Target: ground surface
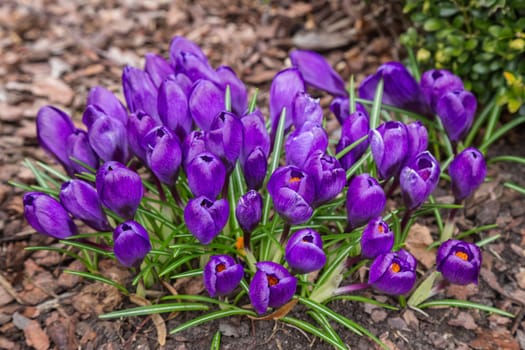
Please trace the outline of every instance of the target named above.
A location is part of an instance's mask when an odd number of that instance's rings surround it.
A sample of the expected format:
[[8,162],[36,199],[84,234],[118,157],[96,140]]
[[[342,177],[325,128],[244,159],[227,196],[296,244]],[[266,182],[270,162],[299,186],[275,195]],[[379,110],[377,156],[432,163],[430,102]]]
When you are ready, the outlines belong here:
[[[21,165],[24,158],[51,161],[37,146],[34,123],[37,110],[45,104],[55,105],[72,114],[78,124],[89,88],[100,84],[120,94],[120,76],[123,65],[142,66],[141,58],[146,52],[167,53],[170,37],[183,34],[201,45],[214,66],[225,64],[231,65],[251,88],[261,87],[260,105],[265,104],[269,80],[286,65],[288,50],[297,47],[322,51],[344,79],[354,73],[358,81],[381,63],[403,56],[395,37],[406,23],[401,19],[399,3],[364,5],[358,1],[343,1],[283,2],[278,6],[271,2],[208,0],[191,2],[153,1],[36,1],[0,2],[0,348],[21,349],[32,347],[39,349],[158,349],[156,332],[151,320],[139,317],[120,321],[99,321],[96,314],[133,305],[111,287],[85,281],[63,273],[64,268],[81,269],[78,263],[57,254],[27,252],[24,247],[55,243],[37,234],[23,221],[22,192],[7,185],[8,180],[30,184],[34,181],[30,171]],[[509,180],[525,186],[524,166],[495,163],[490,166],[489,174],[493,181],[484,185],[471,201],[458,224],[462,230],[481,224],[497,223],[500,228],[480,233],[478,239],[500,233],[502,238],[484,248],[484,262],[479,285],[466,288],[450,287],[440,296],[466,299],[501,308],[519,316],[514,320],[474,311],[453,309],[431,310],[428,317],[409,310],[389,312],[360,303],[340,302],[330,304],[335,310],[367,327],[394,349],[514,349],[525,348],[525,325],[523,318],[525,299],[525,200],[501,184]],[[284,324],[271,321],[253,322],[248,319],[235,317],[185,331],[168,338],[166,349],[207,349],[216,330],[222,332],[222,349],[328,349],[327,345]],[[489,152],[490,156],[508,154],[525,156],[521,129],[513,132]],[[353,349],[371,349],[373,344],[337,327],[344,341]],[[126,281],[129,275],[110,261],[102,261],[100,270],[115,279]],[[168,330],[196,315],[181,314],[167,322]],[[185,288],[202,289],[198,284],[190,283]],[[420,222],[424,230],[427,224],[433,235],[431,223]],[[446,201],[447,191],[436,195]],[[295,309],[294,316],[301,317],[301,309]],[[365,292],[369,296],[384,300],[381,296]]]

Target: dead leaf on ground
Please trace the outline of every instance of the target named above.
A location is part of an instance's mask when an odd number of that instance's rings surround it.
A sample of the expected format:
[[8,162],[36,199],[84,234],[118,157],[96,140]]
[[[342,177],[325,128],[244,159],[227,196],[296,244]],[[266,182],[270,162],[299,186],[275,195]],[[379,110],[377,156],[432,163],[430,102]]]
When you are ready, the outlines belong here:
[[297,303],[299,299],[292,299],[292,300],[285,304],[275,311],[268,315],[262,317],[258,317],[248,316],[250,319],[257,320],[278,320],[286,316],[294,307]]
[[[164,346],[166,342],[166,338],[167,334],[166,325],[162,317],[158,314],[152,314],[150,315],[155,326],[157,331],[158,342],[160,346]],[[150,301],[137,295],[132,294],[130,297],[130,301],[135,304],[141,306],[146,306],[151,305]]]
[[468,344],[474,349],[484,350],[493,349],[520,350],[520,347],[516,339],[514,339],[508,330],[503,328],[494,330],[488,329],[480,330],[479,336]]
[[435,264],[435,249],[427,250],[428,246],[433,243],[433,240],[428,227],[416,223],[410,228],[406,242],[406,247],[409,252],[420,262],[428,269]]

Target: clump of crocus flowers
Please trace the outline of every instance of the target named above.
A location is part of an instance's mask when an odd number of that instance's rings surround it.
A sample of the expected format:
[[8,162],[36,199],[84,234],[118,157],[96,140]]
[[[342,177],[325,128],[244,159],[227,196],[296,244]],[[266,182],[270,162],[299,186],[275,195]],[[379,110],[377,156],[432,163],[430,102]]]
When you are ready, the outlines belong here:
[[[428,148],[428,131],[423,120],[439,121],[456,154],[448,167],[452,191],[458,204],[470,196],[486,177],[484,155],[473,147],[458,151],[459,142],[470,129],[476,110],[476,98],[464,89],[460,78],[445,70],[429,70],[418,83],[404,65],[397,62],[386,63],[361,83],[357,91],[363,103],[354,104],[343,80],[320,54],[296,49],[290,53],[292,65],[275,75],[270,88],[268,116],[248,100],[248,90],[233,70],[226,66],[212,68],[201,48],[186,38],[176,36],[171,42],[168,61],[157,54],[147,54],[144,69],[126,67],[121,75],[125,105],[111,92],[100,86],[90,91],[82,118],[85,128],[77,128],[68,114],[54,107],[45,106],[36,115],[39,144],[61,164],[70,179],[55,191],[26,193],[23,202],[27,221],[37,232],[63,240],[75,240],[78,233],[91,230],[113,233],[101,242],[91,242],[113,254],[122,265],[139,269],[148,262],[152,248],[168,250],[173,241],[162,241],[166,228],[145,214],[151,207],[172,203],[162,210],[163,219],[171,222],[171,230],[182,230],[185,244],[204,247],[192,266],[202,268],[204,285],[210,296],[226,298],[237,290],[244,279],[250,280],[245,289],[255,312],[260,315],[284,305],[297,295],[297,287],[314,289],[311,294],[316,301],[370,287],[390,295],[404,295],[412,291],[417,279],[416,260],[398,240],[411,218],[428,200],[441,178],[442,166]],[[460,284],[476,283],[481,263],[480,249],[474,244],[447,238],[437,252],[437,270],[450,282]],[[359,253],[347,259],[352,263],[367,261],[368,282],[340,287],[342,270],[327,267],[333,260],[330,251],[350,243],[345,238],[327,245],[325,236],[359,234]],[[365,108],[366,100],[374,100],[379,84],[382,88],[382,103],[407,110],[425,117],[408,123],[398,120],[371,121],[371,108]],[[310,86],[334,96],[329,109],[342,126],[331,147],[330,136],[323,127],[324,113],[319,100],[308,93]],[[397,212],[405,214],[397,227],[385,210],[388,198],[396,200]],[[337,226],[330,222],[329,211],[343,214],[346,222]],[[317,286],[315,280],[326,271],[333,273]]]

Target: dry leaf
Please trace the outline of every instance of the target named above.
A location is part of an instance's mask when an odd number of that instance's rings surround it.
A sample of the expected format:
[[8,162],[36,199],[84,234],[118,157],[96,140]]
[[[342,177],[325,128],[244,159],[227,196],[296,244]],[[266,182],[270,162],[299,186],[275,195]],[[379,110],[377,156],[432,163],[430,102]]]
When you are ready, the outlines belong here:
[[408,251],[420,262],[428,269],[435,264],[435,249],[427,250],[428,246],[433,243],[433,240],[430,233],[430,229],[426,226],[421,225],[416,223],[410,228],[406,242],[406,246]]
[[251,319],[256,320],[278,320],[286,316],[294,307],[297,303],[299,299],[292,299],[292,300],[285,304],[281,307],[272,313],[268,315],[261,317],[259,317],[247,316]]
[[[165,323],[162,317],[158,314],[152,314],[150,315],[155,326],[157,331],[158,342],[160,346],[164,346],[166,342],[167,331]],[[144,298],[134,294],[129,297],[131,302],[137,305],[141,306],[145,306],[152,305],[150,301]]]

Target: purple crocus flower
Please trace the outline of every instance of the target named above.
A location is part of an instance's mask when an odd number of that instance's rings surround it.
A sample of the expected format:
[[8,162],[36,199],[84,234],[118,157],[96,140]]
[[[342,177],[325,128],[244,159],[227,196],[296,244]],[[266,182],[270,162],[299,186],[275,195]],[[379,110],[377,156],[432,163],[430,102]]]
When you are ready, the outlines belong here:
[[426,151],[416,156],[410,163],[402,169],[400,176],[400,185],[402,194],[406,207],[410,210],[416,209],[425,202],[436,187],[440,176],[440,169],[439,162],[434,158],[430,152]]
[[436,262],[437,271],[441,272],[443,276],[452,283],[460,285],[466,285],[471,283],[478,284],[478,277],[482,261],[482,255],[478,246],[474,244],[458,240],[450,239],[441,244],[437,251]]
[[179,55],[183,52],[188,52],[194,55],[203,62],[207,62],[207,58],[206,56],[198,45],[192,41],[184,37],[180,36],[174,36],[171,41],[169,51],[170,61],[173,67],[177,69],[177,64],[176,60]]
[[464,90],[454,90],[443,95],[438,101],[436,107],[436,114],[438,115],[449,138],[453,142],[458,141],[466,135],[471,127],[477,106],[477,102],[475,97],[471,92]]
[[[330,110],[335,116],[341,125],[343,125],[345,120],[350,116],[350,101],[348,97],[335,97],[329,107]],[[356,112],[361,112],[365,114],[368,119],[368,112],[364,106],[359,103],[356,103]]]
[[170,76],[169,79],[174,80],[182,90],[185,94],[188,100],[190,96],[193,88],[193,83],[185,74],[181,73],[178,73],[173,76]]
[[309,273],[320,269],[326,264],[326,255],[323,250],[323,246],[321,237],[317,231],[307,228],[295,232],[289,239],[285,249],[285,258],[291,268],[300,273]]
[[238,286],[244,275],[244,271],[242,265],[235,262],[233,258],[227,255],[215,255],[210,257],[210,259],[204,268],[203,275],[204,286],[211,297],[226,295],[230,293]]
[[246,111],[248,106],[247,103],[247,92],[246,88],[244,84],[237,76],[235,72],[231,67],[225,66],[219,66],[216,71],[218,75],[220,81],[220,85],[225,92],[228,85],[230,88],[230,92],[232,112],[238,116],[242,116]]
[[146,163],[146,151],[142,145],[142,141],[145,135],[151,131],[155,127],[160,125],[155,119],[140,110],[139,112],[130,114],[129,119],[126,130],[129,146],[132,152],[144,163]]
[[190,162],[197,156],[203,153],[208,151],[206,144],[206,133],[198,130],[194,130],[187,135],[182,144],[183,164],[187,173],[187,167]]
[[272,174],[268,183],[268,192],[273,202],[275,210],[287,221],[293,225],[304,223],[309,220],[313,212],[311,205],[315,195],[315,185],[313,181],[306,172],[294,166],[285,166],[279,168]]
[[166,79],[160,86],[158,93],[158,112],[162,123],[174,132],[179,138],[182,141],[191,130],[193,121],[190,115],[187,96],[174,79]]
[[59,161],[69,174],[73,173],[70,159],[67,150],[67,142],[68,138],[76,129],[69,115],[54,107],[50,106],[46,106],[39,109],[36,119],[36,125],[38,142],[41,147]]
[[115,161],[110,161],[102,165],[98,170],[96,176],[96,186],[97,192],[102,203],[108,208],[120,216],[125,219],[131,219],[133,218],[142,198],[144,190],[140,176],[135,172],[129,169],[124,165]]
[[267,156],[261,147],[257,147],[242,161],[242,168],[245,180],[248,188],[257,190],[261,188],[265,179],[268,165],[268,161]]
[[[369,134],[370,128],[369,123],[370,125],[369,119],[367,114],[361,111],[357,111],[348,116],[348,118],[342,123],[341,136],[336,148],[336,153],[340,152],[361,138]],[[348,170],[364,153],[368,147],[369,142],[367,137],[367,139],[354,148],[340,159],[340,163],[345,170]]]
[[205,196],[201,196],[193,199],[190,199],[184,210],[184,221],[190,233],[195,237],[203,244],[207,245],[216,237],[227,223],[229,215],[229,207],[228,202],[224,199],[214,201]]
[[256,190],[250,190],[240,197],[235,211],[236,216],[237,220],[243,231],[248,232],[252,232],[254,228],[258,225],[262,217],[262,211],[263,201],[261,196]]
[[406,125],[407,130],[408,150],[406,158],[407,163],[411,161],[415,157],[422,152],[426,151],[428,146],[428,132],[424,124],[420,121],[416,121]]
[[345,83],[338,73],[334,70],[325,58],[321,55],[315,52],[306,50],[293,50],[290,54],[290,58],[293,65],[297,67],[308,85],[325,91],[336,96],[347,96],[347,92],[345,88]]
[[357,176],[352,179],[348,187],[346,204],[348,220],[351,227],[355,228],[364,224],[370,220],[380,215],[384,209],[386,202],[386,197],[382,187],[379,184],[376,179],[365,173]]
[[182,160],[182,153],[177,136],[164,126],[160,127],[160,126],[153,129],[143,137],[143,147],[146,151],[146,157],[148,166],[159,180],[163,183],[169,186],[174,185],[178,175],[178,171]]
[[129,109],[132,113],[136,113],[142,111],[154,118],[157,122],[161,123],[157,109],[157,88],[147,73],[140,69],[134,67],[126,66],[123,71],[122,80],[124,95]]
[[456,156],[449,166],[449,174],[451,178],[452,189],[457,202],[461,201],[470,196],[483,182],[486,176],[487,170],[485,161],[482,153],[478,150],[472,147],[471,147],[464,150]]
[[97,169],[99,165],[99,159],[94,151],[91,146],[88,139],[88,135],[84,130],[77,129],[71,134],[70,134],[67,140],[67,152],[68,156],[71,160],[70,164],[72,169],[74,173],[91,172],[83,166],[75,162],[71,158],[76,159],[84,163],[94,169]]
[[188,184],[194,196],[205,196],[214,200],[219,195],[224,185],[226,177],[226,170],[221,160],[213,154],[208,152],[204,152],[195,157],[188,165],[186,169]]
[[272,127],[272,136],[276,132],[280,116],[283,108],[286,108],[286,113],[285,130],[291,126],[293,121],[292,116],[293,110],[292,106],[297,94],[306,90],[302,76],[298,69],[291,67],[277,73],[272,82],[270,89],[270,119]]
[[144,258],[151,249],[151,245],[148,233],[143,226],[134,221],[127,221],[117,226],[113,232],[114,249],[114,253],[118,261],[123,265],[127,267],[138,267]]
[[177,73],[182,73],[186,75],[191,81],[195,82],[200,79],[209,81],[219,85],[220,81],[219,76],[208,63],[207,61],[203,61],[196,55],[190,52],[181,52],[176,58],[176,69]]
[[414,285],[416,280],[416,267],[417,263],[415,258],[411,254],[404,250],[382,254],[376,257],[370,267],[369,274],[369,279],[368,283],[376,289],[384,293],[394,295],[399,295],[404,294],[410,291]]
[[316,122],[314,123],[322,124],[323,116],[323,111],[318,99],[313,98],[305,92],[299,92],[296,96],[293,102],[292,107],[292,117],[293,123],[296,129],[300,129],[306,121]]
[[74,179],[65,182],[62,184],[60,194],[59,193],[60,200],[69,213],[92,228],[98,231],[110,231],[111,227],[103,210],[101,202],[95,189],[92,185],[82,180]]
[[370,131],[369,138],[371,151],[381,178],[386,180],[393,176],[397,176],[401,168],[404,164],[408,153],[408,134],[406,126],[402,122],[396,121],[389,121],[382,124],[376,129]]
[[314,202],[315,206],[328,202],[337,196],[343,189],[346,183],[346,177],[345,172],[336,158],[326,154],[321,151],[316,151],[305,161],[304,169],[313,180],[315,185],[315,197]]
[[174,74],[174,70],[166,60],[161,56],[156,54],[150,53],[146,53],[145,58],[145,65],[144,70],[149,76],[154,85],[159,88],[163,81],[170,75]]
[[464,86],[462,81],[460,78],[449,71],[444,69],[433,69],[423,73],[420,82],[420,86],[423,97],[434,112],[437,104],[437,103],[442,96],[451,91],[458,90],[463,90]]
[[394,242],[394,234],[387,223],[380,217],[378,217],[371,220],[365,228],[362,235],[360,244],[361,246],[361,255],[366,258],[372,259],[378,256],[378,255],[388,253],[392,249]]
[[320,151],[325,152],[328,145],[328,135],[322,126],[322,125],[314,122],[306,121],[301,128],[296,130],[288,136],[285,144],[286,162],[289,165],[293,165],[299,167],[303,167],[308,157],[316,151]]
[[223,160],[223,161],[227,166],[229,171],[233,170],[234,165],[240,154],[243,143],[243,125],[239,119],[235,114],[228,112],[220,112],[214,119],[207,134],[206,143],[208,150]]
[[46,194],[38,192],[28,192],[23,196],[24,214],[27,222],[39,233],[59,239],[64,239],[77,234],[77,227],[62,204],[52,197]]
[[[128,116],[127,112],[124,106],[121,102],[112,92],[101,86],[98,86],[91,89],[88,96],[86,105],[94,107],[99,110],[104,114],[116,119],[120,121],[126,126]],[[83,123],[89,128],[93,120],[86,120],[83,116]]]
[[189,101],[189,109],[192,117],[196,124],[204,131],[209,131],[216,115],[223,111],[225,106],[224,101],[224,92],[214,84],[207,80],[201,80],[196,82],[193,88]]
[[282,306],[292,298],[295,293],[297,285],[297,279],[288,272],[282,265],[269,261],[263,261],[256,264],[257,270],[249,286],[249,295],[251,303],[258,314],[264,314],[269,307],[276,308]]
[[110,161],[114,160],[126,164],[131,157],[129,150],[127,132],[126,126],[117,119],[104,115],[96,119],[91,125],[88,131],[88,136],[89,142],[92,147],[101,160],[106,161]]
[[241,122],[243,126],[243,145],[239,159],[248,188],[253,189],[258,189],[262,186],[266,173],[268,160],[267,159],[270,149],[270,138],[266,129],[263,116],[260,110],[256,109],[255,111],[241,118]]

